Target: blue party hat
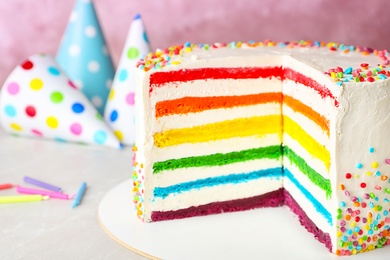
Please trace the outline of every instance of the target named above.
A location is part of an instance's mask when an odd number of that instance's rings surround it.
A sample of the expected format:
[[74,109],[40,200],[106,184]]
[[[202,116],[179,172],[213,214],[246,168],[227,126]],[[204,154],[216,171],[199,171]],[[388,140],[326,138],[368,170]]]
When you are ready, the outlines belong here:
[[135,114],[134,101],[136,64],[139,59],[142,58],[151,51],[146,32],[140,15],[137,13],[132,22],[129,31],[126,42],[123,49],[120,60],[114,79],[108,100],[106,105],[104,117],[109,124],[120,141],[124,144],[129,145],[133,145],[135,141],[135,122],[134,118]]
[[86,96],[102,115],[106,102],[115,72],[113,64],[108,51],[107,47],[93,4],[92,0],[77,0],[71,15],[56,58],[59,65],[63,68],[65,72],[77,86]]

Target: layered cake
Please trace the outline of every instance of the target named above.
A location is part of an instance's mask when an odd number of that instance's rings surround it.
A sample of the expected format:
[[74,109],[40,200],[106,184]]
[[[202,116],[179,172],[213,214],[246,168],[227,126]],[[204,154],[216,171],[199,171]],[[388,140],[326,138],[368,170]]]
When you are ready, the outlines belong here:
[[267,207],[287,206],[299,217],[300,223],[332,252],[338,255],[350,255],[379,248],[390,243],[390,182],[390,91],[387,52],[342,44],[304,41],[279,43],[268,41],[206,45],[186,44],[151,53],[138,63],[138,80],[135,97],[136,109],[136,144],[134,148],[133,194],[138,216],[145,222],[166,220]]

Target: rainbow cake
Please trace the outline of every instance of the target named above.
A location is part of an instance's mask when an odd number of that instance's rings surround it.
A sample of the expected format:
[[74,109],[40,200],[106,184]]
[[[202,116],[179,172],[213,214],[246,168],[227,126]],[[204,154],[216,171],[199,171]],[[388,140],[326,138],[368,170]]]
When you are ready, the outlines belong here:
[[145,222],[151,222],[212,214],[286,205],[298,216],[301,224],[332,252],[338,255],[349,255],[368,251],[390,244],[390,93],[388,63],[389,52],[341,44],[303,41],[278,43],[267,41],[206,45],[186,44],[151,53],[138,63],[138,79],[135,98],[136,108],[136,144],[134,148],[133,194],[138,216]]

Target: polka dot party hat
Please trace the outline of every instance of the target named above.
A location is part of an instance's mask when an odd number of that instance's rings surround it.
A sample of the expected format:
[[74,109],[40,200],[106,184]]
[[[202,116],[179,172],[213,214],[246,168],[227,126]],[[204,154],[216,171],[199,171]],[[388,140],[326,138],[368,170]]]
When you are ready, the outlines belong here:
[[25,61],[14,69],[6,80],[3,86],[0,90],[0,123],[6,131],[21,136],[38,137],[57,140],[56,141],[86,143],[104,145],[116,148],[120,148],[121,144],[104,121],[102,117],[81,91],[78,90],[56,63],[53,57],[43,54],[31,56]]
[[56,58],[58,63],[75,84],[87,97],[103,116],[103,112],[115,72],[113,64],[107,48],[106,44],[93,4],[92,0],[77,0],[71,15]]
[[115,134],[123,144],[129,145],[133,145],[135,141],[135,122],[134,118],[135,114],[134,103],[135,79],[136,65],[137,61],[151,51],[146,32],[140,15],[136,15],[130,27],[126,42],[118,66],[106,106],[104,117],[114,131]]

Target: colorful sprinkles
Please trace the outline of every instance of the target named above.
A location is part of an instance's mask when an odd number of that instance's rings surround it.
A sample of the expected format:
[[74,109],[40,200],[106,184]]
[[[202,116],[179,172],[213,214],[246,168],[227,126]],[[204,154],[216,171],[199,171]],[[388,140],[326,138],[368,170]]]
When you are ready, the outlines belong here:
[[[379,167],[387,167],[387,159],[383,159],[383,165],[375,160],[363,165],[360,161],[357,165],[362,167],[356,167],[356,173],[346,173],[342,182],[339,186],[339,190],[345,195],[345,199],[339,203],[339,207],[337,211],[338,226],[337,227],[338,244],[337,255],[351,255],[372,250],[390,244],[390,184],[388,174],[375,169]],[[371,157],[375,153],[375,149],[371,146],[368,150]]]
[[133,168],[132,178],[133,182],[133,187],[132,191],[133,195],[133,202],[134,202],[137,215],[140,219],[144,221],[143,216],[144,211],[143,198],[144,189],[143,188],[143,178],[144,180],[143,171],[143,164],[136,161],[136,154],[138,150],[136,146],[135,147],[134,145],[132,150],[134,155],[133,156],[132,160]]
[[[137,67],[145,71],[148,71],[152,69],[159,69],[171,65],[177,65],[181,64],[181,59],[176,59],[172,61],[172,57],[176,56],[180,57],[187,53],[191,53],[196,49],[205,50],[221,48],[239,48],[272,47],[276,46],[290,48],[300,48],[304,47],[315,48],[327,48],[332,52],[340,52],[344,53],[357,52],[363,55],[375,55],[383,62],[377,67],[369,70],[369,64],[365,63],[360,64],[360,68],[353,68],[349,67],[344,69],[340,67],[330,69],[325,73],[334,79],[337,85],[342,86],[343,83],[351,81],[360,82],[366,81],[371,82],[385,79],[390,76],[385,66],[390,63],[390,55],[388,51],[384,50],[377,50],[370,48],[350,45],[351,46],[333,42],[307,41],[276,42],[267,40],[262,42],[251,41],[245,42],[216,43],[212,44],[193,44],[187,41],[185,44],[173,46],[163,50],[159,49],[147,55],[137,63]],[[196,59],[195,55],[190,58],[192,59]]]
[[373,82],[379,80],[385,80],[390,76],[390,72],[385,65],[377,64],[379,65],[373,68],[369,68],[370,66],[366,63],[362,63],[359,68],[355,68],[349,67],[344,69],[340,67],[329,69],[325,74],[330,76],[338,86],[342,86],[343,83],[352,82]]

